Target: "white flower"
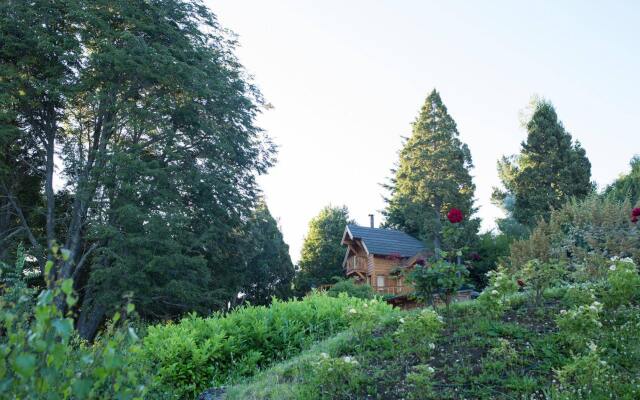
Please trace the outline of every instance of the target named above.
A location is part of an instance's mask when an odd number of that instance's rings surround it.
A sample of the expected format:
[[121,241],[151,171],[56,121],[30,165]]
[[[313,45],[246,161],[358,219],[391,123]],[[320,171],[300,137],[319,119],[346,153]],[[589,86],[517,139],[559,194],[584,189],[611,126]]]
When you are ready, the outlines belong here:
[[432,350],[436,348],[434,347],[436,347],[434,343],[429,343],[429,345],[428,345],[431,350],[432,348]]
[[562,315],[566,314],[567,311],[565,309],[561,309],[560,312],[561,316]]
[[432,367],[428,367],[427,370],[429,373],[434,373],[435,371],[436,370]]
[[357,312],[358,311],[354,308],[351,308],[349,311],[350,314],[356,314]]
[[591,341],[588,345],[589,349],[593,352],[597,351],[597,345],[592,342]]
[[401,324],[404,324],[405,322],[404,318],[400,318],[399,321]]
[[634,263],[633,259],[629,257],[625,257],[624,259],[623,257],[620,261],[628,263]]
[[616,270],[616,266],[615,265],[611,265],[609,268],[610,271],[614,271]]
[[442,323],[443,321],[444,323],[444,321],[442,317],[443,316],[438,315],[437,318],[438,321]]
[[369,304],[365,303],[364,302],[363,307],[367,308],[369,306],[367,305]]
[[497,290],[492,290],[491,293],[493,295],[497,295],[499,294]]
[[616,261],[620,258],[618,256],[614,256],[609,259],[612,261]]
[[320,357],[324,359],[325,359],[329,358],[329,355],[327,353],[323,352],[321,354],[320,352]]
[[358,364],[357,359],[356,361],[353,357],[347,356],[345,356],[342,358],[344,362],[351,364]]

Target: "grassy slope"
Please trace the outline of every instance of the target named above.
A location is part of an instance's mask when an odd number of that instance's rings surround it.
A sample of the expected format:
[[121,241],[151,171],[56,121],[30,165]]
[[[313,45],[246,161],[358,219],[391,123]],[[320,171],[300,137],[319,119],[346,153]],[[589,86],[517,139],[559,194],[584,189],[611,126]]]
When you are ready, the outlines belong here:
[[[571,351],[567,349],[555,322],[561,308],[567,308],[562,299],[564,290],[553,290],[547,293],[545,303],[539,307],[532,306],[530,299],[521,294],[515,298],[510,309],[498,318],[490,318],[479,313],[477,301],[455,304],[442,329],[408,322],[420,315],[417,310],[390,317],[367,332],[346,332],[318,344],[301,355],[276,365],[243,383],[228,388],[227,399],[311,399],[316,398],[369,399],[483,399],[560,398],[552,392],[557,370],[571,361]],[[327,366],[317,361],[322,359],[322,353],[327,353],[333,361],[346,355],[354,356],[358,363],[353,369],[341,370],[340,363]],[[405,337],[401,337],[395,332],[404,328]],[[400,319],[408,321],[404,325]]]

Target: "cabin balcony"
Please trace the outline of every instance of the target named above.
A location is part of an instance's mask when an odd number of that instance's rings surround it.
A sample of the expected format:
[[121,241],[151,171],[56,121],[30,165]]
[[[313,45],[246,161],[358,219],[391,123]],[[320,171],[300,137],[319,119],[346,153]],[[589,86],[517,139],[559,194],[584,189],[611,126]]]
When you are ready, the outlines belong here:
[[347,259],[345,266],[347,276],[359,272],[366,275],[367,269],[367,258],[363,256],[352,256]]
[[380,295],[399,295],[408,294],[413,289],[409,286],[397,285],[391,286],[377,286],[373,288],[376,293]]

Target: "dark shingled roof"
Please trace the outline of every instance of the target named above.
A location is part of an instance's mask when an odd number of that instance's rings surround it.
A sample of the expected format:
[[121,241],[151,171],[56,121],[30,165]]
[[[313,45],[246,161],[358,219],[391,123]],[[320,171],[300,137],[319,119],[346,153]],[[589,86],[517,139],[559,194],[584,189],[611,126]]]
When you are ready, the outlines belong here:
[[347,226],[354,238],[362,239],[369,253],[380,255],[399,255],[403,257],[411,257],[425,249],[424,244],[415,238],[399,230],[365,227],[348,224]]

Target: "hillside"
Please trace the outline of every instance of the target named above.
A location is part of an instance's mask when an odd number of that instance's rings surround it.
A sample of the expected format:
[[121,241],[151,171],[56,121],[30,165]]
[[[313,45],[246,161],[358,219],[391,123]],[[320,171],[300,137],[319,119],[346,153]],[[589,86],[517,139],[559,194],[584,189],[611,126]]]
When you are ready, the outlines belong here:
[[542,303],[537,304],[532,292],[517,293],[505,297],[506,306],[497,312],[490,312],[483,299],[455,304],[450,310],[438,309],[437,314],[430,309],[386,314],[378,322],[356,327],[319,343],[301,354],[278,364],[243,382],[227,388],[225,399],[514,399],[518,398],[559,399],[634,399],[639,397],[640,317],[638,310],[638,275],[622,263],[613,263],[607,279],[598,284],[566,286],[546,289]]

